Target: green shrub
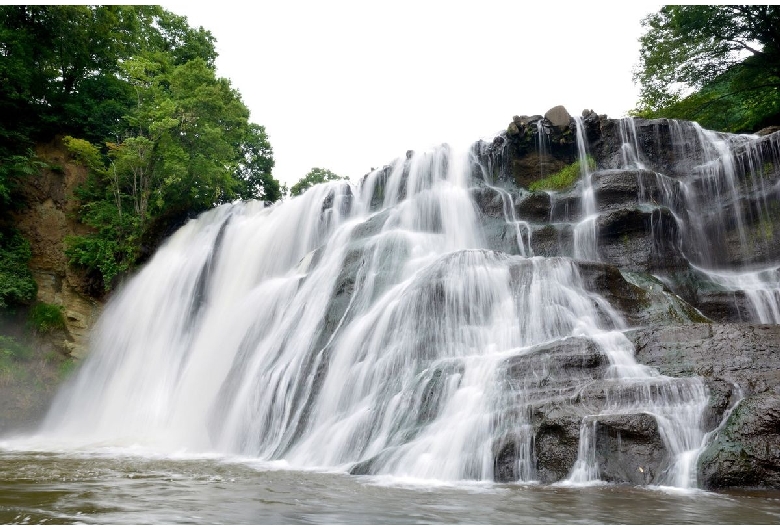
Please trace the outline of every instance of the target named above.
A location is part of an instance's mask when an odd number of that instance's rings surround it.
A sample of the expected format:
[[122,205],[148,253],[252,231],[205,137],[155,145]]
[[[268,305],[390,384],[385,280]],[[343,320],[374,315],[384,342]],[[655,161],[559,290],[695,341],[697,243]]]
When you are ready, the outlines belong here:
[[[545,178],[532,182],[529,186],[529,191],[539,191],[543,190],[560,191],[568,188],[574,185],[581,176],[581,166],[579,160],[561,169],[556,173]],[[591,170],[595,168],[595,162],[593,158],[588,156],[588,164]]]
[[37,287],[27,263],[31,256],[30,244],[15,230],[0,231],[0,310],[8,311],[16,307],[29,303],[35,296],[37,292]]
[[77,363],[75,359],[69,358],[62,362],[59,366],[57,371],[60,379],[65,379],[76,369]]
[[12,361],[24,361],[29,359],[32,354],[31,350],[27,347],[19,343],[11,337],[0,335],[0,362],[4,362],[6,364]]
[[31,355],[31,351],[18,343],[17,341],[10,337],[4,336],[0,336],[0,385],[5,385],[20,379],[23,375],[25,371],[21,362],[27,360]]
[[32,307],[28,314],[28,325],[33,331],[44,334],[49,333],[56,330],[65,329],[65,320],[64,315],[60,306],[52,304],[38,303]]

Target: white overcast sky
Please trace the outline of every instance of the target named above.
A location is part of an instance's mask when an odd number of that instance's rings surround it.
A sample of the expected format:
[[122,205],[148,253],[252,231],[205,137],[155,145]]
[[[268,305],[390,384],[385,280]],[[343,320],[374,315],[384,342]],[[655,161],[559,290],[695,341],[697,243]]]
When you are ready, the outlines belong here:
[[167,2],[164,8],[187,17],[191,26],[203,26],[217,38],[217,75],[229,78],[251,111],[251,120],[266,127],[277,163],[273,175],[283,183],[293,184],[313,167],[323,167],[354,179],[401,156],[408,149],[422,149],[446,142],[458,147],[497,134],[518,114],[544,114],[549,108],[562,103],[573,115],[587,108],[612,117],[624,116],[636,104],[638,92],[632,81],[632,70],[638,60],[641,19],[663,4],[636,2],[605,3],[546,1],[407,1],[261,0],[250,3],[216,2]]

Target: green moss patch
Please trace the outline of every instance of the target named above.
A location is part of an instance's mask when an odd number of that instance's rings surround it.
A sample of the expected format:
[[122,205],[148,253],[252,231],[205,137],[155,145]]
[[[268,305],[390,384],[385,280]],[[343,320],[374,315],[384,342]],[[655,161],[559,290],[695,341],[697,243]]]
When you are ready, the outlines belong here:
[[[551,191],[559,191],[567,189],[573,186],[581,176],[581,165],[579,160],[545,178],[530,183],[528,189],[531,191],[540,191],[544,190]],[[595,161],[590,155],[587,159],[591,171],[595,168]]]

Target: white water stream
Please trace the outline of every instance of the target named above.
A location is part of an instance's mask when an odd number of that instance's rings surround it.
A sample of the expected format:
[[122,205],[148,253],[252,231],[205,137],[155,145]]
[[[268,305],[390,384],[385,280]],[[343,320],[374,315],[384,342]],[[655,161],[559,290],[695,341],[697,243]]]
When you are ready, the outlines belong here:
[[586,135],[583,119],[579,116],[574,118],[576,129],[576,140],[582,188],[581,208],[582,212],[582,220],[574,226],[574,259],[589,261],[599,261],[597,238],[597,229],[598,213],[592,179],[593,172],[588,159]]

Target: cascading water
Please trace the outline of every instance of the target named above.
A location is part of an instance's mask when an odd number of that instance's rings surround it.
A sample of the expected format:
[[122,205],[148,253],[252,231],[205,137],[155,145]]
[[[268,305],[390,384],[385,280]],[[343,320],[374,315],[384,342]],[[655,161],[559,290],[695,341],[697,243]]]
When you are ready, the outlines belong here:
[[[583,118],[574,119],[581,175],[581,217],[571,225],[571,257],[536,257],[532,248],[540,222],[526,220],[518,213],[517,202],[531,195],[493,180],[501,173],[475,149],[460,154],[445,145],[427,153],[411,152],[367,176],[357,185],[339,182],[316,186],[299,197],[267,208],[257,203],[224,205],[180,229],[111,301],[93,334],[92,354],[57,400],[40,432],[78,444],[145,445],[171,450],[213,451],[288,462],[291,466],[442,480],[553,480],[539,462],[550,432],[547,418],[565,418],[576,432],[576,457],[556,479],[582,485],[598,480],[616,453],[605,445],[614,426],[639,422],[657,434],[664,456],[625,471],[643,474],[635,481],[688,488],[696,485],[696,459],[708,437],[703,421],[709,393],[699,378],[670,378],[636,362],[626,319],[597,288],[607,266],[600,263],[597,196],[602,175],[591,168]],[[713,283],[745,292],[755,306],[754,321],[780,322],[777,268],[718,271],[721,256],[710,248],[726,246],[728,216],[712,215],[700,222],[711,194],[731,204],[737,220],[754,212],[738,206],[742,166],[764,167],[748,137],[717,137],[692,125],[670,124],[676,157],[696,159],[685,179],[652,172],[633,119],[620,122],[620,166],[639,175],[639,202],[652,210],[651,223],[661,222],[660,207],[668,209],[680,227],[681,248]],[[500,200],[499,216],[517,256],[492,250],[474,190],[488,191]],[[736,230],[739,245],[750,245],[750,230]],[[624,288],[642,282],[625,272]]]
[[[111,302],[95,332],[93,353],[49,414],[43,429],[49,436],[70,437],[79,443],[140,444],[242,454],[267,459],[284,459],[294,466],[350,470],[354,472],[452,480],[496,480],[497,443],[512,439],[512,465],[517,481],[535,481],[533,411],[550,385],[534,371],[519,378],[507,376],[508,364],[538,358],[537,351],[575,337],[593,345],[607,360],[604,396],[590,400],[581,443],[588,454],[581,454],[570,480],[578,482],[599,478],[589,455],[597,422],[605,416],[645,413],[653,415],[671,456],[666,484],[692,486],[689,458],[704,437],[700,424],[707,393],[697,379],[667,379],[633,361],[633,344],[620,332],[628,326],[611,304],[587,288],[576,264],[568,258],[524,258],[482,249],[485,245],[470,192],[469,156],[443,147],[429,153],[411,153],[384,170],[373,172],[357,188],[342,182],[317,186],[302,196],[266,209],[255,203],[222,206],[183,227]],[[591,386],[594,380],[585,376],[551,393],[573,396]],[[560,370],[556,363],[541,360],[547,374]],[[512,197],[505,195],[507,216],[514,215]]]
[[640,161],[639,156],[640,151],[638,143],[638,137],[636,129],[635,122],[632,118],[621,118],[619,123],[621,146],[622,167],[628,169],[645,169],[645,165]]
[[584,123],[581,117],[575,117],[577,150],[582,186],[582,219],[574,228],[574,257],[581,260],[598,261],[597,232],[597,226],[598,214],[592,180],[592,171],[588,158]]
[[492,165],[491,160],[483,161],[474,148],[480,144],[476,144],[472,148],[470,157],[474,166],[479,169],[479,173],[486,186],[500,197],[502,214],[505,223],[513,229],[515,236],[515,240],[519,254],[524,257],[529,257],[533,256],[533,250],[531,245],[532,233],[532,228],[530,223],[524,220],[519,219],[515,207],[515,201],[511,193],[499,186],[494,185],[493,178],[495,168]]
[[[707,281],[719,286],[723,291],[744,293],[749,303],[751,315],[745,315],[746,320],[764,323],[780,323],[780,267],[776,259],[764,257],[767,248],[776,246],[776,237],[772,229],[772,205],[769,199],[775,192],[765,175],[765,167],[774,167],[780,159],[780,143],[773,139],[770,160],[757,148],[758,137],[751,135],[728,135],[705,130],[696,123],[668,120],[675,160],[694,160],[693,166],[685,170],[685,177],[674,180],[658,173],[656,185],[661,189],[661,202],[673,212],[682,228],[682,248],[696,271]],[[623,160],[627,167],[644,169],[633,119],[623,119],[620,124]]]
[[537,133],[536,131],[537,150],[539,159],[539,178],[542,179],[546,178],[545,164],[549,155],[550,147],[549,131],[546,125],[544,119],[541,119],[536,122]]

